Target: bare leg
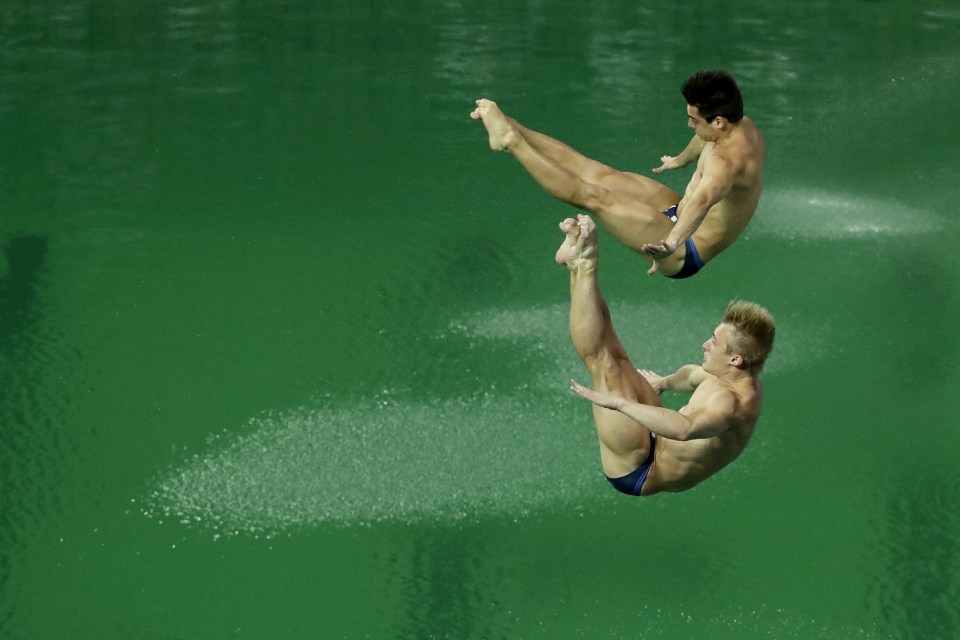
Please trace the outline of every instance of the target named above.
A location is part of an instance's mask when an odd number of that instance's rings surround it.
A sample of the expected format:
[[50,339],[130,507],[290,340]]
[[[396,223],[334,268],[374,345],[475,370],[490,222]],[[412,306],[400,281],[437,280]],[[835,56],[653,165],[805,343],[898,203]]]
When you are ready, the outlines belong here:
[[[567,235],[557,254],[557,261],[565,265],[571,272],[570,334],[574,347],[591,376],[594,390],[661,407],[659,396],[633,366],[614,330],[608,307],[601,292],[596,278],[598,250],[595,224],[588,216],[580,215],[577,221],[568,218],[559,227]],[[642,464],[649,453],[649,432],[635,421],[621,413],[594,405],[593,412],[601,448],[601,458],[605,472],[610,478],[629,474]]]
[[[653,206],[641,192],[649,191],[650,199],[666,207],[679,201],[679,196],[651,179],[647,181],[661,188],[641,187],[641,182],[584,157],[562,143],[522,127],[518,128],[490,100],[479,100],[477,109],[470,116],[482,120],[488,132],[490,147],[495,150],[506,151],[514,155],[537,182],[551,195],[578,208],[593,212],[603,224],[621,243],[638,252],[644,244],[659,242],[670,233],[673,224],[662,215],[662,210]],[[610,187],[629,182],[632,186],[625,190]]]
[[656,209],[660,212],[679,201],[679,195],[671,189],[656,180],[634,173],[620,171],[602,163],[584,156],[565,143],[541,133],[529,129],[512,118],[506,117],[509,123],[533,148],[548,159],[584,181],[595,184],[614,191],[619,191]]

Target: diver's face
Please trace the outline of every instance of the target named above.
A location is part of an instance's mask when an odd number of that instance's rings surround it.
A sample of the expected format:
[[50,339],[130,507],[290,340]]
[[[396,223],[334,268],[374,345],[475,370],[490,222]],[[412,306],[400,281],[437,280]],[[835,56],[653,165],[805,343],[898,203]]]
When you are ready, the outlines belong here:
[[692,128],[697,136],[706,141],[715,141],[718,137],[718,133],[716,130],[716,125],[717,117],[711,123],[704,119],[697,107],[691,105],[687,105],[687,121],[688,127]]
[[715,330],[712,335],[702,346],[704,350],[703,363],[703,367],[706,372],[716,374],[722,372],[728,364],[732,363],[733,355],[729,351],[729,343],[733,329],[732,325],[726,324],[720,324]]

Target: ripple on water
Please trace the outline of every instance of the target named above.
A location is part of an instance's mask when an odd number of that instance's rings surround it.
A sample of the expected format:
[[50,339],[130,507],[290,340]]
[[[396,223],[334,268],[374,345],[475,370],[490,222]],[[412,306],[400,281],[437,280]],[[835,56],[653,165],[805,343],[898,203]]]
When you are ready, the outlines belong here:
[[[0,594],[17,581],[19,567],[13,565],[17,550],[60,511],[59,488],[64,478],[64,460],[75,444],[73,435],[63,420],[71,399],[70,385],[82,355],[66,341],[60,328],[49,319],[47,266],[49,261],[47,237],[24,235],[5,239],[0,246],[0,427],[4,436],[0,448],[0,568]],[[0,628],[9,612],[10,599],[0,599]]]
[[868,561],[875,574],[868,601],[889,627],[892,637],[941,638],[960,638],[960,560],[960,540],[956,537],[960,527],[960,482],[951,468],[942,474],[930,469],[942,468],[932,464],[926,468],[913,467],[906,481],[896,483],[887,497],[886,508],[879,512],[878,543],[870,549]]
[[872,624],[853,626],[838,626],[834,621],[826,622],[813,615],[785,606],[776,606],[764,603],[752,605],[736,604],[714,611],[695,606],[690,611],[675,611],[643,605],[639,610],[639,616],[647,623],[642,638],[709,637],[759,638],[806,640],[812,638],[823,640],[848,640],[852,638],[872,640],[884,637]]

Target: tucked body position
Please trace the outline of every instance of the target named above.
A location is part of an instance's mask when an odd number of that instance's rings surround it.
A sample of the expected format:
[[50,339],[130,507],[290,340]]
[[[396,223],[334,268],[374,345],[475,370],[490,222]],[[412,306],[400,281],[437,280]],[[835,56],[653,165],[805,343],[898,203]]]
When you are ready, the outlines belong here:
[[688,126],[696,132],[685,148],[676,156],[662,156],[656,174],[696,162],[696,168],[682,196],[663,184],[643,175],[620,171],[588,158],[558,140],[528,129],[502,113],[496,103],[486,99],[477,100],[471,118],[482,121],[489,135],[490,148],[511,153],[551,196],[594,214],[603,226],[623,244],[641,254],[651,263],[648,274],[658,272],[670,278],[685,278],[694,274],[737,239],[754,215],[762,191],[765,148],[763,137],[752,120],[743,115],[743,98],[734,77],[721,69],[694,72],[682,86]]
[[[635,368],[618,337],[597,280],[598,243],[595,224],[589,216],[579,215],[577,220],[567,219],[560,226],[566,237],[555,258],[570,270],[570,334],[574,347],[592,377],[592,390],[571,379],[570,390],[593,403],[593,415],[599,440],[602,468],[612,486],[623,493],[646,496],[662,492],[678,492],[692,488],[736,459],[748,445],[760,416],[763,392],[759,374],[773,346],[775,331],[774,320],[767,310],[753,302],[731,301],[720,323],[703,345],[703,363],[686,365],[666,376]],[[666,390],[692,392],[688,404],[676,412],[661,406],[660,393]]]

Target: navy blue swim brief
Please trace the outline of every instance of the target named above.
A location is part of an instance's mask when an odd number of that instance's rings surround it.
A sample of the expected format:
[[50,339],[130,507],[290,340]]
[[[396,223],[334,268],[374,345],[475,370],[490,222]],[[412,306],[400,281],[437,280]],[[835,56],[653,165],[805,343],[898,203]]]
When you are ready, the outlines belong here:
[[656,446],[656,437],[651,432],[650,437],[650,448],[648,456],[641,466],[628,475],[617,478],[606,477],[613,487],[624,494],[635,496],[639,496],[643,485],[647,477],[654,460],[654,454]]
[[[695,246],[692,236],[686,240],[685,247],[685,256],[683,265],[680,271],[673,275],[667,277],[674,279],[683,279],[695,275],[704,265]],[[675,204],[664,211],[663,215],[675,223],[678,221],[677,212],[677,205]]]

